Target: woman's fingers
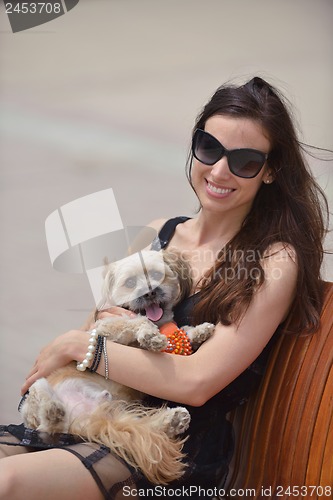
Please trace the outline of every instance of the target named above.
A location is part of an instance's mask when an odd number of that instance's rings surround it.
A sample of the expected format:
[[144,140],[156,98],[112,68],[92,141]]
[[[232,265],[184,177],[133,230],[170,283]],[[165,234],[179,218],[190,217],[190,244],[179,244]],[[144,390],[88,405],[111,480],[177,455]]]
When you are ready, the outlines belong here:
[[97,319],[101,319],[110,317],[125,316],[134,317],[137,315],[134,313],[124,308],[116,306],[113,306],[109,308],[108,309],[99,311],[97,315]]
[[35,374],[29,377],[27,377],[21,389],[21,395],[24,395],[28,390],[33,383],[39,378],[38,373],[37,371]]
[[[137,315],[131,311],[128,310],[121,307],[115,306],[113,306],[107,309],[98,311],[95,316],[96,320],[96,321],[109,318],[117,318],[125,316],[132,318],[136,317]],[[92,330],[96,326],[96,322],[94,321],[87,326],[88,331]]]
[[38,372],[38,370],[37,365],[34,365],[34,366],[31,370],[27,375],[25,379],[26,380],[36,373]]
[[25,393],[30,386],[38,379],[42,377],[46,377],[53,371],[66,365],[72,361],[83,359],[87,349],[88,337],[86,333],[79,330],[72,330],[55,338],[52,342],[42,349],[36,361],[27,376],[22,389],[22,393]]

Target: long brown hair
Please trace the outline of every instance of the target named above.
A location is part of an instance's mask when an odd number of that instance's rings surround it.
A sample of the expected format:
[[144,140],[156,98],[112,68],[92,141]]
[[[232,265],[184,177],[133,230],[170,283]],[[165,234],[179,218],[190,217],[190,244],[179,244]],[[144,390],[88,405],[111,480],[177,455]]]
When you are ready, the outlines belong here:
[[[323,241],[326,231],[328,216],[328,204],[324,193],[315,180],[304,157],[304,150],[298,139],[287,100],[272,86],[259,77],[255,77],[243,86],[220,86],[197,118],[193,131],[198,128],[203,129],[208,118],[219,115],[251,119],[260,124],[268,135],[272,148],[267,161],[275,180],[270,184],[262,184],[248,213],[239,231],[220,252],[214,266],[201,282],[200,300],[193,311],[196,324],[205,320],[229,324],[240,319],[251,301],[255,289],[264,282],[264,272],[260,262],[268,248],[276,242],[282,242],[293,247],[297,257],[298,273],[296,293],[287,321],[291,324],[293,331],[314,331],[318,328],[322,301],[322,283],[320,279],[320,272],[323,256]],[[187,174],[191,184],[192,155],[188,155]]]

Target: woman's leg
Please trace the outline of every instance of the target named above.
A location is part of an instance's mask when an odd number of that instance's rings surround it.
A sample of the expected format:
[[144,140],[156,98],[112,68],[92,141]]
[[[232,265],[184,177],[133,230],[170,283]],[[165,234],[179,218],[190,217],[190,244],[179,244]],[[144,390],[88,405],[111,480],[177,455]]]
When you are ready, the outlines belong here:
[[0,444],[0,459],[11,456],[20,454],[27,453],[31,450],[23,446],[16,446]]
[[103,496],[91,474],[84,466],[77,457],[67,451],[59,449],[50,449],[52,450],[39,451],[31,453],[25,453],[7,457],[0,460],[0,499],[23,500],[21,499],[30,500],[43,499],[54,500],[82,500],[82,498],[86,498],[90,500],[102,500]]

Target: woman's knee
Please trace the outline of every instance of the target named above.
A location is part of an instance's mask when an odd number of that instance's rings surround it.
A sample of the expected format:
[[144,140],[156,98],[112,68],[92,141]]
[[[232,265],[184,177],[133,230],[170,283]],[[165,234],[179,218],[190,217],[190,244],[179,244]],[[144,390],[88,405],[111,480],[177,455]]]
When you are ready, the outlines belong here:
[[78,500],[82,498],[88,498],[92,500],[101,500],[103,496],[93,478],[78,459],[73,455],[66,452],[59,453],[59,450],[45,451],[16,456],[7,457],[0,460],[0,500],[34,500],[38,498],[53,500],[58,500],[60,497],[63,500]]
[[0,500],[5,499],[9,499],[14,500],[16,495],[15,488],[18,484],[19,480],[18,475],[18,469],[15,464],[16,462],[12,460],[16,455],[20,455],[29,451],[27,448],[20,446],[15,446],[0,444]]
[[12,459],[12,457],[3,458],[0,462],[0,500],[10,499],[14,500],[17,498],[15,489],[17,489],[19,481],[17,468],[15,467],[15,463]]

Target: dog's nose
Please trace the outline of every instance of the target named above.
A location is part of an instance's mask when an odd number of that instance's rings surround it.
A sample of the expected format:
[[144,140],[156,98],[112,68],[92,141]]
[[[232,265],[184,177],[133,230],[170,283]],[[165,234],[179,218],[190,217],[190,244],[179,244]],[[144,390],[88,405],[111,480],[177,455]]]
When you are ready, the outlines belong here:
[[144,298],[154,298],[156,295],[156,290],[150,290],[150,291],[144,294],[143,295]]

